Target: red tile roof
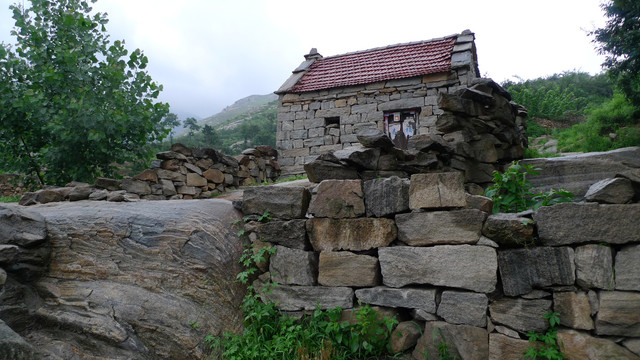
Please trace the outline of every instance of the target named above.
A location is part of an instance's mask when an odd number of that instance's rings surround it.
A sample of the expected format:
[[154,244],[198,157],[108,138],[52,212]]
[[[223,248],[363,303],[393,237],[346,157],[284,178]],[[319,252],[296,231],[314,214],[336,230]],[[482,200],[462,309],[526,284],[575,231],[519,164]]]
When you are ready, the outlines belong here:
[[286,92],[304,92],[344,86],[357,85],[387,80],[405,78],[441,72],[446,72],[450,70],[452,51],[457,38],[456,36],[414,43],[394,45],[391,46],[324,58],[314,62],[294,87]]

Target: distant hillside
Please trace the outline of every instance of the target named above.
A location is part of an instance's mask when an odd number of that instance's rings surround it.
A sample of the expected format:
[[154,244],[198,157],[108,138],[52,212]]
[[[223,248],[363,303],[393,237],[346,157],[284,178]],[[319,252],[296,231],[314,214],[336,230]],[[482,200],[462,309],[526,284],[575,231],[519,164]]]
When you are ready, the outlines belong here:
[[274,94],[268,94],[264,95],[252,95],[238,100],[218,113],[198,121],[199,126],[209,125],[213,126],[241,116],[260,111],[269,103],[277,100],[278,96]]

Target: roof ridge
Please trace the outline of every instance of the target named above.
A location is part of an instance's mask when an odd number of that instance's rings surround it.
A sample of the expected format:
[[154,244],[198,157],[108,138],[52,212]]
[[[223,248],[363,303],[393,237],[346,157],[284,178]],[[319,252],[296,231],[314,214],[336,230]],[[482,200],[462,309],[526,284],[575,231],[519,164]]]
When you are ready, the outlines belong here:
[[355,51],[351,52],[324,57],[318,60],[319,61],[350,55],[370,52],[379,50],[383,50],[395,47],[403,46],[414,45],[433,42],[445,40],[462,35],[457,33],[446,36],[425,40],[416,41],[404,43],[400,43],[384,46],[362,50]]

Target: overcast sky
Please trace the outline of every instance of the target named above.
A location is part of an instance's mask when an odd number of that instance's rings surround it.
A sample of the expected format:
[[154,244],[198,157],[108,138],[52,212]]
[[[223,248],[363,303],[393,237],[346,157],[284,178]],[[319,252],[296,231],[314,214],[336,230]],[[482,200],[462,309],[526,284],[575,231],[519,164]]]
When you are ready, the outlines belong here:
[[[319,1],[289,0],[100,0],[93,5],[96,11],[107,12],[110,21],[107,28],[112,40],[124,39],[129,50],[140,48],[149,58],[148,71],[154,80],[165,86],[160,99],[167,102],[180,117],[193,116],[201,118],[213,115],[236,100],[250,95],[271,93],[281,85],[313,46],[325,56],[395,44],[441,37],[469,29],[475,32],[479,66],[482,75],[500,82],[517,76],[528,79],[575,69],[595,74],[601,71],[602,56],[597,55],[587,31],[604,25],[605,21],[600,5],[602,0],[547,0],[527,1],[515,0],[381,1],[327,0]],[[9,33],[14,23],[8,7],[14,0],[0,0],[0,42],[13,43]]]

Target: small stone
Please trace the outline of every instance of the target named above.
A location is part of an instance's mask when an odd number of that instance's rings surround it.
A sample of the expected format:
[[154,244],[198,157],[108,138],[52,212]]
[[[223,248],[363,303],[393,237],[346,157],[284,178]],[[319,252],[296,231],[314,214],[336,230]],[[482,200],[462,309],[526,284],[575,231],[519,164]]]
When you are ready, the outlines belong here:
[[50,190],[46,189],[44,190],[40,190],[35,193],[35,200],[37,203],[44,204],[52,202],[58,202],[63,201],[63,197],[60,193],[55,191],[56,190]]
[[94,186],[97,188],[105,189],[109,191],[115,191],[120,190],[120,181],[115,179],[106,178],[102,178],[100,177],[95,180]]
[[203,174],[202,170],[196,165],[189,163],[184,163],[184,166],[188,171],[196,174],[202,176]]
[[534,225],[532,220],[524,217],[521,217],[516,214],[498,213],[489,216],[485,222],[482,231],[483,235],[493,240],[501,246],[508,247],[521,247],[533,244]]
[[499,246],[497,243],[490,239],[482,235],[476,244],[477,245],[486,246],[494,248],[498,248]]
[[96,190],[92,191],[89,197],[90,200],[97,201],[106,200],[107,197],[109,193],[109,191],[105,189],[99,189],[101,190]]
[[391,340],[390,347],[392,353],[399,353],[411,348],[415,346],[422,333],[422,328],[416,323],[412,321],[408,322],[402,322],[398,324],[394,330],[391,335]]
[[186,182],[187,186],[199,187],[203,187],[207,186],[207,179],[206,179],[196,173],[191,172],[187,174],[187,180]]
[[429,313],[422,309],[412,309],[411,313],[414,320],[423,321],[438,321],[439,319],[436,315]]
[[608,179],[602,180],[592,185],[591,186],[585,195],[585,200],[592,202],[615,204],[625,204],[632,200],[634,196],[634,190],[631,181],[625,178],[612,178]]
[[144,181],[152,182],[154,183],[158,183],[158,177],[156,172],[152,170],[148,169],[146,169],[141,173],[133,177],[133,179]]
[[112,202],[121,202],[125,201],[125,197],[126,191],[124,190],[120,190],[118,191],[113,191],[108,193],[107,196],[106,200]]
[[91,187],[88,185],[82,185],[84,186],[80,186],[74,187],[72,191],[68,194],[69,201],[75,201],[84,200],[88,199],[92,191]]
[[509,328],[504,326],[499,325],[494,327],[496,332],[510,337],[516,339],[520,339],[520,336],[518,332]]
[[393,143],[389,137],[381,131],[377,129],[364,129],[359,131],[356,135],[359,142],[366,148],[377,148],[381,149],[386,150],[390,149],[394,147]]
[[484,212],[491,215],[493,208],[493,200],[487,197],[479,195],[471,195],[473,194],[465,194],[466,200],[466,208],[476,209]]
[[221,171],[217,169],[209,169],[203,172],[203,176],[208,180],[216,184],[220,184],[224,183],[225,179],[224,173]]

